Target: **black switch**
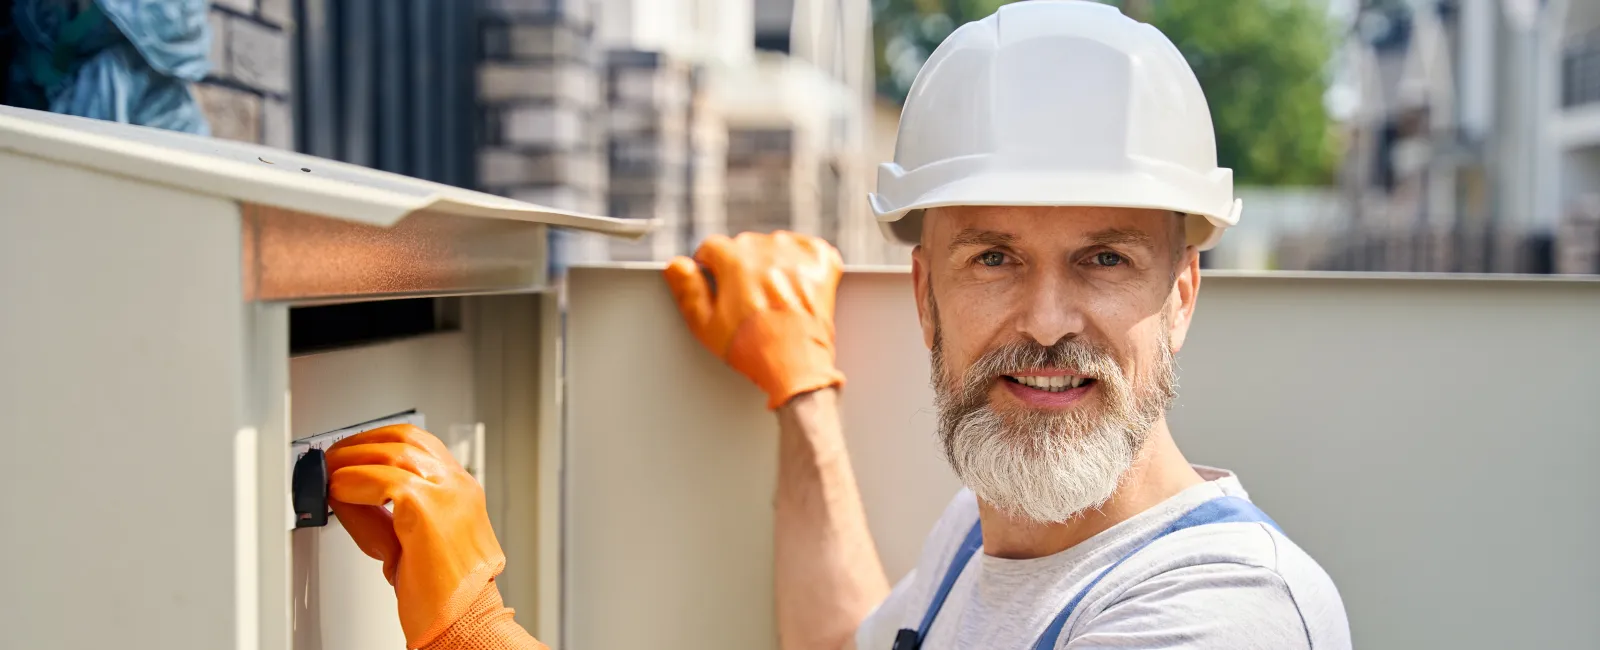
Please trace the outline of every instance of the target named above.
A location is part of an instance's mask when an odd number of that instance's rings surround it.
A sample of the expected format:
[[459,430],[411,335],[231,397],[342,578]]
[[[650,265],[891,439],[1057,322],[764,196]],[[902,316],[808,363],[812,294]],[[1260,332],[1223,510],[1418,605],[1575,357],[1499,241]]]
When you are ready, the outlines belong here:
[[293,505],[295,512],[295,528],[326,526],[328,519],[328,502],[329,478],[324,451],[313,447],[298,460],[293,468],[291,488]]
[[917,630],[905,629],[900,629],[897,633],[892,646],[892,650],[920,650],[920,636]]

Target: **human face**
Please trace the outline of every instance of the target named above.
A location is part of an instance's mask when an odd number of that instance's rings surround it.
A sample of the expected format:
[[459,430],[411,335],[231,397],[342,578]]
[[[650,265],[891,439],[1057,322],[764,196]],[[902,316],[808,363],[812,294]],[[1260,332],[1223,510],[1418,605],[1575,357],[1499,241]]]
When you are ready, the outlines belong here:
[[1185,246],[1181,219],[1170,212],[1119,208],[959,207],[931,209],[925,218],[922,242],[913,257],[916,296],[926,342],[933,351],[933,376],[945,453],[953,469],[980,498],[1009,515],[1045,522],[1062,521],[1107,501],[1139,454],[1148,432],[1161,420],[1175,393],[1173,357],[1186,335],[1199,280],[1197,253]]

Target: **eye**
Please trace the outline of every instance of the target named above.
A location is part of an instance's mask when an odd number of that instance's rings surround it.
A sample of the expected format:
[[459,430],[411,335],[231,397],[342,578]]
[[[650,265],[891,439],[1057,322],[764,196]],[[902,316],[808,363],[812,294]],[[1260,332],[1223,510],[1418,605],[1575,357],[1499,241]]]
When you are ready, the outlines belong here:
[[985,266],[991,267],[995,267],[1003,265],[1006,258],[1005,254],[998,251],[988,251],[981,254],[976,258],[979,263]]
[[1112,267],[1120,265],[1124,262],[1124,258],[1118,253],[1106,251],[1098,253],[1093,259],[1095,264],[1105,267]]

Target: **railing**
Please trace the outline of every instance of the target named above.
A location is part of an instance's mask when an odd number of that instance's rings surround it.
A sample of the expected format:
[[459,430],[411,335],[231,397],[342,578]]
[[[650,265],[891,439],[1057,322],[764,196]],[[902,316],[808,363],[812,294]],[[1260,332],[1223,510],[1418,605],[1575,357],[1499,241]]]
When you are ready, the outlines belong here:
[[1568,108],[1600,102],[1600,29],[1570,38],[1564,49],[1562,60],[1562,105]]

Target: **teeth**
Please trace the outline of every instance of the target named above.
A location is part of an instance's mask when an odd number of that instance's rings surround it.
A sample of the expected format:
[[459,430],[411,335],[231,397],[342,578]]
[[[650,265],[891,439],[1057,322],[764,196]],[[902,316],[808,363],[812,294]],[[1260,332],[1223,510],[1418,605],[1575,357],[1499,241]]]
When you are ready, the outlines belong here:
[[1081,386],[1088,380],[1084,377],[1062,376],[1044,377],[1040,376],[1013,376],[1019,383],[1033,388],[1050,392],[1060,392]]

